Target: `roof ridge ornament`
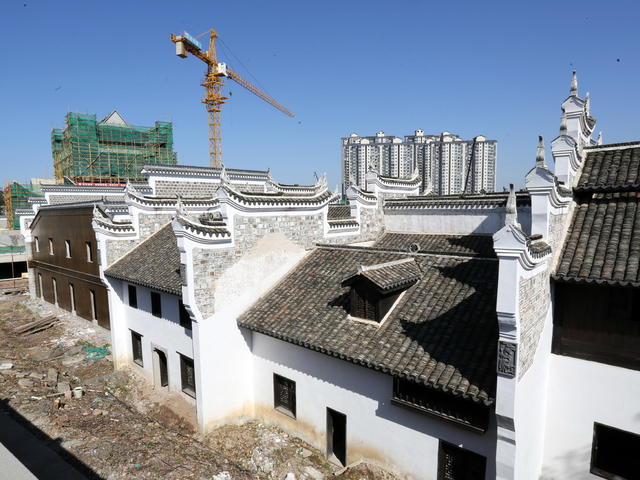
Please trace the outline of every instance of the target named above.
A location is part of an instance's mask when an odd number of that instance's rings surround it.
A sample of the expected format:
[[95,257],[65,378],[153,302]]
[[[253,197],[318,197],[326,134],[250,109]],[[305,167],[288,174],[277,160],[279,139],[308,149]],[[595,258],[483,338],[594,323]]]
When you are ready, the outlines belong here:
[[511,225],[520,228],[520,224],[518,223],[517,212],[516,196],[513,184],[510,184],[510,189],[508,198],[506,203],[505,214],[505,226]]
[[225,185],[229,185],[231,183],[229,178],[227,174],[225,166],[223,165],[220,172],[220,179],[221,183]]
[[544,140],[542,135],[538,135],[538,143],[536,155],[536,167],[541,168],[547,168],[545,161]]
[[575,69],[572,73],[572,77],[570,89],[570,96],[578,96],[578,85],[576,72]]
[[568,132],[567,126],[567,122],[566,113],[564,109],[565,108],[561,108],[562,111],[560,123],[560,135],[567,135],[567,130]]
[[585,101],[585,113],[588,115],[590,115],[590,93],[588,92],[586,92]]
[[597,145],[602,145],[603,143],[603,136],[602,131],[599,131],[598,136],[596,142]]
[[188,214],[182,201],[182,197],[179,195],[177,195],[176,208],[176,212],[179,216],[186,217]]

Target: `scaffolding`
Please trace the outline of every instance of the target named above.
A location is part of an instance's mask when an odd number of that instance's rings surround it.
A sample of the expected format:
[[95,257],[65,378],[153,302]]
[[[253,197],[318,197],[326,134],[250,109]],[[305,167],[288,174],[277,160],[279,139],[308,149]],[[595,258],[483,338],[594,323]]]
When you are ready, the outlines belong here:
[[[173,149],[173,128],[171,122],[156,121],[154,127],[147,127],[128,125],[115,111],[102,121],[98,122],[95,114],[70,113],[66,115],[66,129],[52,129],[51,138],[55,177],[60,182],[69,179],[76,183],[125,183],[129,180],[139,181],[145,179],[141,172],[144,165],[149,164],[176,165],[177,156]],[[116,122],[110,120],[115,114]]]
[[18,184],[16,181],[7,185],[4,190],[5,215],[7,219],[7,223],[6,227],[10,229],[19,229],[20,227],[19,217],[15,215],[16,210],[23,209],[31,209],[28,198],[41,195],[41,185],[32,185]]

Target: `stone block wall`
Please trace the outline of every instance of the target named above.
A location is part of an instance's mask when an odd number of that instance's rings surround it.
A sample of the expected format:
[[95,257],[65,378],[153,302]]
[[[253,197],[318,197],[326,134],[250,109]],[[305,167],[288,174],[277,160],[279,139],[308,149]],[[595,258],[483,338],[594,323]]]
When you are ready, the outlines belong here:
[[172,181],[158,180],[155,184],[156,191],[155,192],[156,196],[165,197],[173,197],[178,195],[184,198],[200,198],[213,196],[219,187],[219,183],[191,181]]
[[565,214],[549,214],[549,244],[554,248],[554,253],[558,253],[562,246],[560,243],[562,239],[564,223],[566,216]]
[[534,358],[544,326],[547,313],[550,306],[550,295],[549,272],[546,267],[543,271],[527,279],[521,279],[519,285],[520,339],[518,357],[518,378],[521,379],[533,362]]

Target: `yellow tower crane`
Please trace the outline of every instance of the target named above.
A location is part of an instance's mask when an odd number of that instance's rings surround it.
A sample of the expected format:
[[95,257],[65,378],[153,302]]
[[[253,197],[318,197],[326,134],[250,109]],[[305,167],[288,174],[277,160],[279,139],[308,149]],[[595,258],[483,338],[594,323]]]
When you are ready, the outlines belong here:
[[202,46],[198,40],[185,32],[178,36],[171,34],[170,38],[176,45],[176,55],[185,58],[190,53],[202,61],[207,65],[207,72],[203,84],[205,88],[205,96],[202,101],[206,106],[208,114],[210,165],[215,168],[223,167],[222,152],[221,119],[221,113],[222,105],[229,99],[222,94],[223,78],[227,77],[231,79],[290,117],[295,116],[292,112],[275,100],[244,79],[224,63],[219,62],[217,58],[215,41],[218,36],[215,30],[211,29],[209,33],[209,46],[207,50],[203,50]]

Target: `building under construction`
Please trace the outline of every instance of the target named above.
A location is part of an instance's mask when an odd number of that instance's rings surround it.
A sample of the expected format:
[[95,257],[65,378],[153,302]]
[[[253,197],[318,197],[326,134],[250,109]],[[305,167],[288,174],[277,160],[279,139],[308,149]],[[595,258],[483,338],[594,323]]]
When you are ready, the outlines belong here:
[[5,214],[7,219],[7,223],[6,227],[10,229],[20,229],[19,217],[16,213],[16,210],[25,209],[32,209],[28,198],[40,195],[41,193],[41,188],[39,184],[21,184],[14,182],[7,185],[4,190],[4,196]]
[[51,136],[55,176],[58,182],[71,181],[75,183],[124,183],[128,180],[142,180],[141,169],[146,164],[173,165],[177,163],[177,156],[173,149],[173,132],[172,123],[156,121],[153,127],[134,126],[127,123],[116,110],[100,121],[96,121],[96,114],[67,113],[66,118],[66,129],[53,129]]

